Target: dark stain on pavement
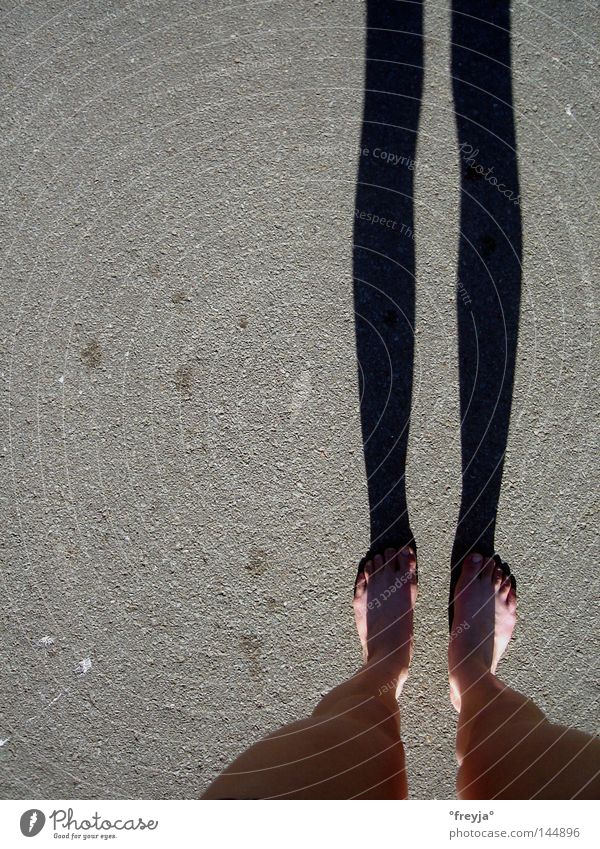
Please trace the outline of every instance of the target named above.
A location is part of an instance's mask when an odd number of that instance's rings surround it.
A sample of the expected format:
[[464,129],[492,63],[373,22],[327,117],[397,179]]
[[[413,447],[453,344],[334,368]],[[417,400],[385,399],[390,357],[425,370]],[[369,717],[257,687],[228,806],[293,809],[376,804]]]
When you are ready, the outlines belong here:
[[86,366],[92,368],[97,368],[101,365],[102,359],[102,349],[97,339],[94,339],[85,347],[81,350],[81,357]]

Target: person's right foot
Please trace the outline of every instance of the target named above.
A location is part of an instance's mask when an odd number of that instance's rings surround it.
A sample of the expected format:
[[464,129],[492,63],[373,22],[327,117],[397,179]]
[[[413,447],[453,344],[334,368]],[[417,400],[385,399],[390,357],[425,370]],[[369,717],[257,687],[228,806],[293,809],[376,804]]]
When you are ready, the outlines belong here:
[[475,684],[487,672],[495,673],[497,665],[507,646],[514,629],[516,618],[516,595],[509,577],[505,577],[502,569],[490,558],[486,563],[480,554],[472,553],[464,560],[454,594],[454,609],[452,630],[450,634],[448,654],[450,687],[450,698],[456,710],[460,711],[461,693]]
[[417,593],[416,554],[408,545],[400,551],[389,547],[382,556],[378,554],[366,563],[357,578],[354,599],[354,608],[357,631],[362,645],[365,663],[373,662],[401,687],[408,674],[412,650],[413,626],[413,610]]

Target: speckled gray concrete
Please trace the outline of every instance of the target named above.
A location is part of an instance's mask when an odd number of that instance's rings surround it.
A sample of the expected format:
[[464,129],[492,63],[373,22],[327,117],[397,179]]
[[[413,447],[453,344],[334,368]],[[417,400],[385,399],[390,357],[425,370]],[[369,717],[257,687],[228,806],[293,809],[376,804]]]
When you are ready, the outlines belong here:
[[[353,196],[362,94],[363,4],[355,0],[226,3],[160,0],[126,3],[39,1],[3,4],[3,374],[2,502],[3,516],[0,796],[12,798],[195,797],[230,759],[265,732],[308,713],[321,694],[354,670],[360,658],[349,603],[356,561],[367,545],[368,519],[357,400],[351,284]],[[503,671],[507,681],[531,695],[552,719],[597,731],[600,649],[593,450],[599,429],[591,392],[599,367],[592,339],[598,219],[598,78],[593,6],[583,0],[515,3],[514,74],[524,218],[525,289],[514,405],[497,543],[519,577],[521,621]],[[449,74],[448,7],[432,0],[426,11],[426,74],[417,177],[418,329],[409,477],[412,524],[419,542],[420,578],[414,669],[402,700],[412,796],[442,798],[454,795],[454,715],[448,701],[445,669],[448,562],[459,495],[458,407],[454,308],[458,175]]]

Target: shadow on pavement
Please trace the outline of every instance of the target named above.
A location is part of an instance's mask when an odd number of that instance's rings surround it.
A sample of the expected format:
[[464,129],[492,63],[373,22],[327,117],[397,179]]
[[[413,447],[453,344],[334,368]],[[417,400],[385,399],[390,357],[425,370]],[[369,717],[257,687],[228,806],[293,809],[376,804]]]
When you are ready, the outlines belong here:
[[[522,236],[511,74],[510,0],[482,3],[477,0],[454,0],[452,7],[452,78],[461,173],[459,254],[457,284],[458,351],[460,386],[462,469],[462,497],[452,556],[452,586],[463,555],[475,547],[486,555],[494,553],[494,534],[511,409],[520,302]],[[415,267],[413,193],[416,144],[423,84],[423,3],[370,0],[367,4],[366,64],[363,121],[356,193],[353,266],[361,420],[369,497],[372,549],[414,543],[406,504],[405,472],[413,377],[415,301]]]

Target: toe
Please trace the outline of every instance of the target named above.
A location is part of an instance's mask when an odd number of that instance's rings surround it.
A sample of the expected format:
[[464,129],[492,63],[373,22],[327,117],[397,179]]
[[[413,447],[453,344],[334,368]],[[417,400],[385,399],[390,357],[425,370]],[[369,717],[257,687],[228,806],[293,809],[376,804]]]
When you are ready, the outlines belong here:
[[476,552],[473,552],[466,557],[463,563],[463,570],[462,570],[466,577],[472,578],[480,572],[483,564],[483,559],[482,555]]
[[360,600],[366,591],[367,587],[367,583],[366,576],[364,570],[362,570],[358,573],[356,581],[354,597],[356,600]]
[[508,585],[507,595],[506,599],[508,604],[516,606],[517,599],[516,586],[516,580],[513,574],[508,574],[505,579]]
[[503,583],[504,577],[504,573],[501,567],[496,565],[493,574],[493,582],[495,590],[498,591]]
[[500,586],[499,593],[500,597],[506,600],[511,589],[511,585],[510,576],[505,576],[502,581]]
[[400,556],[402,560],[407,566],[411,567],[416,566],[416,556],[414,550],[409,546],[404,546],[400,552]]
[[461,596],[468,588],[476,578],[481,568],[483,561],[483,557],[477,553],[470,553],[463,561],[458,578],[454,596],[456,598]]
[[416,557],[412,548],[406,546],[401,550],[399,559],[401,564],[401,570],[403,573],[408,575],[412,583],[416,583]]
[[485,561],[485,566],[481,569],[479,576],[481,580],[488,581],[492,583],[494,579],[494,574],[497,567],[495,562],[492,557]]
[[372,576],[374,569],[372,560],[367,560],[364,566],[364,573],[366,581],[368,582],[369,578]]
[[396,570],[398,567],[396,555],[396,550],[393,548],[386,548],[384,554],[385,565],[390,568]]
[[384,562],[382,555],[376,554],[373,560],[373,564],[374,568],[373,571],[374,573],[379,571],[382,569]]

